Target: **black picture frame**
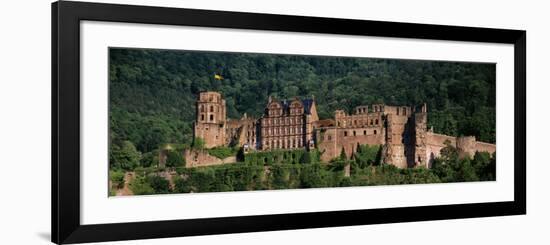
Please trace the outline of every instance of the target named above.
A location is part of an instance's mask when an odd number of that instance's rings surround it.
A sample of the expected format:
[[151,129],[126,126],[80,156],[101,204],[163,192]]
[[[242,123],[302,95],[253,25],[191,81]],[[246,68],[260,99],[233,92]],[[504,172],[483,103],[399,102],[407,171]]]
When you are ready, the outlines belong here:
[[[62,1],[52,3],[52,166],[52,195],[51,199],[52,215],[51,231],[53,243],[76,243],[216,234],[342,226],[481,217],[526,214],[526,32],[521,30],[496,29],[374,21],[249,13],[108,4]],[[514,93],[515,105],[514,120],[515,124],[514,195],[515,201],[374,209],[230,217],[87,225],[80,224],[80,47],[80,22],[84,20],[225,28],[370,36],[514,44]]]

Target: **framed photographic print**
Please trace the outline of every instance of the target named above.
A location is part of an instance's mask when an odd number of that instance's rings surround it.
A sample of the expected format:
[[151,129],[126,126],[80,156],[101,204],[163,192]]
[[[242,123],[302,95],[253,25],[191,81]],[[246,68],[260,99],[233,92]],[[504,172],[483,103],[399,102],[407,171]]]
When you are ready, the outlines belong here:
[[52,4],[52,242],[73,243],[386,223],[526,214],[525,91],[525,31],[451,26],[169,8],[62,1]]

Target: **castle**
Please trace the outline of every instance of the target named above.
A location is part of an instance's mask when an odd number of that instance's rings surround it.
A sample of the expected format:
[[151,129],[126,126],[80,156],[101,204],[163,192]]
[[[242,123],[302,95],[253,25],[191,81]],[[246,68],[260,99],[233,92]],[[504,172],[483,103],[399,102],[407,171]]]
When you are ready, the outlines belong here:
[[[196,120],[194,124],[194,138],[203,138],[206,148],[235,145],[243,147],[245,153],[252,151],[267,151],[277,149],[317,149],[321,154],[321,161],[326,162],[339,156],[343,149],[349,158],[354,154],[358,145],[382,145],[384,162],[403,168],[422,166],[430,168],[433,161],[440,154],[440,150],[449,144],[457,148],[462,157],[472,157],[476,151],[494,153],[496,149],[496,145],[477,141],[474,136],[458,137],[437,134],[427,128],[427,104],[418,107],[402,106],[392,106],[381,104],[356,107],[352,115],[342,110],[335,110],[334,118],[319,120],[314,98],[302,99],[280,100],[269,98],[263,114],[257,119],[245,115],[240,119],[227,119],[225,101],[219,92],[208,91],[200,93],[196,102]],[[214,158],[205,153],[193,152],[188,150],[185,155],[187,166],[202,166],[228,163]]]

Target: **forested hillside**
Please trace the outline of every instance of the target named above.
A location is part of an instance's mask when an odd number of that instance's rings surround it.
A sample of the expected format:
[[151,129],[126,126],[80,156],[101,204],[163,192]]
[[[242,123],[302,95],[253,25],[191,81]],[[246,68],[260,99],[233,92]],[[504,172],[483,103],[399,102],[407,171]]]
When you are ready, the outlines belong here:
[[[331,118],[335,109],[344,109],[350,112],[355,106],[376,103],[385,103],[391,105],[416,105],[426,102],[428,106],[429,124],[436,132],[451,135],[475,135],[478,140],[495,143],[495,64],[376,59],[278,55],[126,49],[112,48],[109,56],[110,128],[111,141],[114,147],[124,148],[124,144],[132,143],[138,151],[144,154],[158,149],[159,145],[167,142],[189,144],[192,139],[192,125],[195,115],[194,102],[198,91],[213,90],[221,92],[227,101],[228,118],[239,118],[244,113],[257,117],[261,115],[269,95],[281,98],[315,96],[320,118]],[[224,80],[214,80],[214,74],[220,74]]]

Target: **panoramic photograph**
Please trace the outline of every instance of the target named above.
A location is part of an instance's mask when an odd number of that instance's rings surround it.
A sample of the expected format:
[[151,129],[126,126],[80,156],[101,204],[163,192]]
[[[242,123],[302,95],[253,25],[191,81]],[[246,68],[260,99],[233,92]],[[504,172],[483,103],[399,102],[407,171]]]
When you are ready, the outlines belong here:
[[322,56],[174,50],[119,48],[111,47],[109,53],[109,196],[246,191],[416,184],[436,184],[458,182],[496,181],[496,64],[486,63]]

